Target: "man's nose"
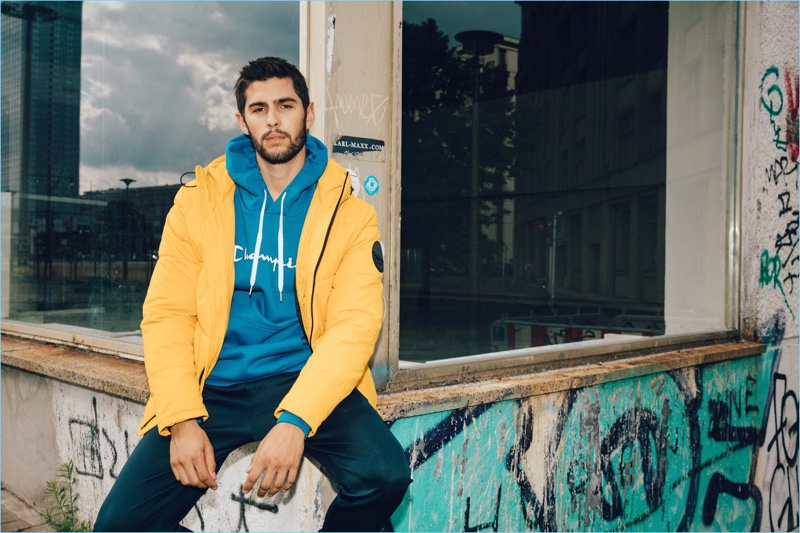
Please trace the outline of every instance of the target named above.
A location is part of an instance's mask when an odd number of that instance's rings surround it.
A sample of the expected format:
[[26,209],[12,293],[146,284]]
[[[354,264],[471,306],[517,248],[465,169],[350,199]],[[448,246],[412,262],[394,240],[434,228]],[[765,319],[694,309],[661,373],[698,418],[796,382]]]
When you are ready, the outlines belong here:
[[267,126],[270,127],[276,127],[279,123],[278,115],[275,110],[271,108],[271,109],[268,110],[267,117]]

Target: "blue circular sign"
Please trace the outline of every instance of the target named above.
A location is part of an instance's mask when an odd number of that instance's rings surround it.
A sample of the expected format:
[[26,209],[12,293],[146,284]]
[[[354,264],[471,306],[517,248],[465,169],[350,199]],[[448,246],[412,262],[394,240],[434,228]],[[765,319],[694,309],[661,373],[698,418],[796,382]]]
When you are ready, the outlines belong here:
[[380,186],[377,178],[373,175],[368,175],[364,182],[364,189],[370,196],[374,196],[379,190]]

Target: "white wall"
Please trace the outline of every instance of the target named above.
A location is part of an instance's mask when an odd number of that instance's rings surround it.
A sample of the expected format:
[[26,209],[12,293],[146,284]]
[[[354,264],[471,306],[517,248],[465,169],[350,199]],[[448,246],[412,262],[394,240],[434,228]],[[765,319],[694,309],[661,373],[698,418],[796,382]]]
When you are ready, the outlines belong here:
[[[750,338],[762,340],[776,355],[764,438],[758,458],[757,477],[763,491],[764,507],[762,530],[782,530],[792,525],[798,528],[798,477],[797,473],[798,437],[798,298],[800,294],[798,234],[798,185],[797,152],[788,145],[787,132],[791,117],[789,108],[794,106],[796,119],[798,96],[798,3],[746,3],[745,35],[746,39],[745,76],[743,97],[742,166],[742,252],[741,258],[742,320],[743,334]],[[797,142],[795,121],[794,146]]]

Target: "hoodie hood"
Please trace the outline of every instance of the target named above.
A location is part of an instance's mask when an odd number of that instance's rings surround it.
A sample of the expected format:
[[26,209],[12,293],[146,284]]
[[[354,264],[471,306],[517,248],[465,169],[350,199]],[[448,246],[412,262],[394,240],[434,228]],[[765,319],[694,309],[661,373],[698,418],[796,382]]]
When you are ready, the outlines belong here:
[[[225,162],[228,173],[238,188],[243,190],[252,200],[260,202],[266,186],[257,163],[256,154],[249,137],[243,134],[230,140],[226,148],[226,155]],[[291,206],[301,192],[311,185],[315,184],[324,171],[328,161],[328,151],[326,146],[314,136],[307,135],[305,148],[306,152],[306,158],[303,168],[286,188],[282,194],[287,196],[286,205]]]
[[[306,135],[306,159],[303,167],[278,198],[272,200],[257,163],[256,154],[249,137],[243,134],[231,139],[226,149],[226,169],[237,187],[235,194],[235,202],[237,206],[237,227],[241,222],[250,228],[252,218],[247,216],[239,217],[240,209],[251,214],[258,213],[258,226],[255,232],[255,241],[247,244],[255,254],[251,266],[249,295],[251,295],[257,279],[264,235],[265,214],[278,213],[276,265],[278,269],[277,286],[280,302],[283,298],[284,278],[284,214],[307,210],[316,183],[324,171],[328,161],[328,151],[324,144],[311,135]],[[252,230],[244,232],[252,236]]]

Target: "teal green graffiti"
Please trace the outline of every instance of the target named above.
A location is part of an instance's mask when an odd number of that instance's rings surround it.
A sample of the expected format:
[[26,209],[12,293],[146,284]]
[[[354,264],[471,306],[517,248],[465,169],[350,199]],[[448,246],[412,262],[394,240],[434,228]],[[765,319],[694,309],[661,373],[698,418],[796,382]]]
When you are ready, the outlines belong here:
[[[772,140],[777,148],[785,152],[787,148],[788,143],[787,139],[781,139],[781,127],[775,119],[782,112],[784,105],[784,98],[783,93],[778,83],[780,72],[777,67],[772,66],[767,69],[762,77],[761,83],[759,87],[762,95],[760,101],[763,108],[767,111],[774,136]],[[767,79],[773,77],[777,80],[769,86]],[[767,85],[766,98],[764,96],[764,90]]]
[[[398,420],[391,426],[413,466],[413,483],[391,521],[396,531],[508,531],[541,530],[650,531],[654,530],[743,531],[761,527],[768,498],[755,483],[755,467],[763,432],[776,349],[762,355],[617,381],[572,391],[570,400],[564,404],[557,394],[552,401],[535,402],[538,410],[546,403],[546,413],[522,410],[516,400]],[[538,425],[530,424],[530,416],[559,421],[547,435],[535,435]],[[534,516],[532,500],[544,506],[543,514]]]
[[786,294],[779,277],[781,269],[781,261],[779,255],[771,256],[766,249],[762,251],[760,262],[759,287],[769,287],[770,285],[780,291],[783,297],[785,304],[794,320],[795,316],[791,306],[788,301]]
[[[765,100],[763,95],[765,83],[768,77],[775,77],[776,80],[779,80],[779,69],[773,65],[768,68],[762,77],[761,83],[759,87],[762,93],[761,101],[762,105],[771,117],[778,116],[781,112],[783,108],[783,94],[781,89],[777,82],[770,85],[767,91],[767,95],[769,96],[769,101]],[[777,96],[777,102],[772,99]]]
[[[745,358],[702,368],[703,399],[699,417],[700,433],[699,454],[698,503],[691,529],[695,531],[747,531],[760,528],[763,514],[763,500],[760,489],[755,486],[754,456],[757,452],[771,378],[774,352],[762,356]],[[726,485],[739,488],[738,495],[718,489],[715,479],[723,479]]]
[[[471,424],[453,428],[456,434],[446,445],[438,448],[428,457],[419,458],[414,455],[424,452],[424,439],[430,430],[447,418],[451,413],[441,413],[397,421],[391,428],[403,447],[408,450],[410,462],[418,465],[413,471],[413,481],[402,503],[390,520],[396,531],[463,531],[473,527],[488,524],[500,531],[523,531],[527,527],[519,509],[521,497],[516,481],[506,468],[505,458],[517,439],[515,422],[518,406],[516,402],[504,401],[494,405]],[[455,424],[463,423],[456,419]]]
[[559,444],[555,482],[557,529],[567,531],[591,530],[602,531],[632,530],[637,531],[661,530],[666,531],[677,529],[689,500],[688,481],[683,475],[691,469],[694,450],[691,449],[686,407],[683,395],[674,381],[667,373],[619,382],[615,382],[581,390],[574,401]]

